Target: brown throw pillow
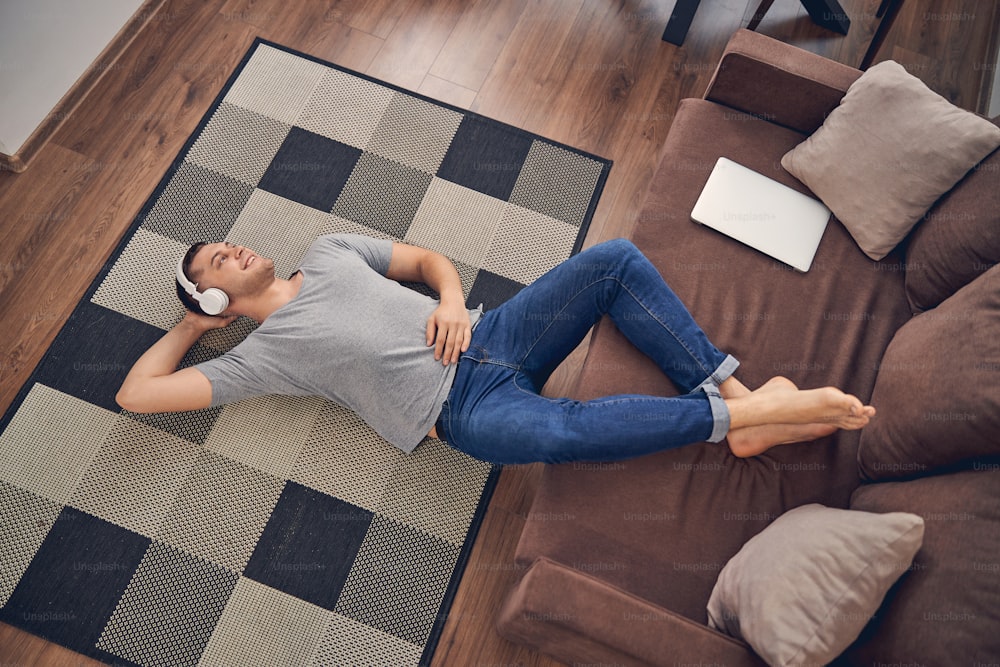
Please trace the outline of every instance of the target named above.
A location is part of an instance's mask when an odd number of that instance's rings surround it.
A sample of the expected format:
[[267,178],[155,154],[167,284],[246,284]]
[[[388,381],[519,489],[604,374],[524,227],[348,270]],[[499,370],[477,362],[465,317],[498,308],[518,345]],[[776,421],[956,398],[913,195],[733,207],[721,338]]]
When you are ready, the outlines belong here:
[[[906,257],[906,292],[912,309],[917,312],[933,308],[965,285],[1000,261],[1000,150],[995,150],[936,204],[916,227],[907,244]],[[991,121],[1000,127],[1000,117]]]
[[851,665],[987,665],[1000,657],[1000,548],[1000,466],[979,465],[979,470],[934,476],[906,482],[864,485],[853,493],[850,509],[881,513],[904,512],[920,515],[926,522],[922,545],[907,573],[889,593],[858,641],[846,652]]
[[871,401],[878,413],[861,434],[858,459],[862,474],[869,479],[887,479],[924,474],[937,468],[1000,453],[1000,338],[1000,265],[980,276],[935,308],[914,317],[896,332],[882,359]]
[[894,61],[885,61],[870,68],[850,87],[841,102],[813,135],[782,157],[782,166],[810,188],[833,212],[868,256],[877,261],[889,253],[927,212],[934,202],[954,186],[969,170],[1000,145],[1000,129],[986,119],[959,108],[936,93]]

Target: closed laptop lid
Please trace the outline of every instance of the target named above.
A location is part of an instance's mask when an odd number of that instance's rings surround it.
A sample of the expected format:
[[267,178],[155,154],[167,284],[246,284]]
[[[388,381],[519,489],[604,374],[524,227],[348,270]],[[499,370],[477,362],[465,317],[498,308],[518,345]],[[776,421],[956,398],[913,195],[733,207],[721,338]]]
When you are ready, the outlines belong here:
[[830,216],[830,210],[821,202],[729,159],[720,157],[715,166],[691,213],[694,221],[710,227],[797,269],[804,272],[809,270]]

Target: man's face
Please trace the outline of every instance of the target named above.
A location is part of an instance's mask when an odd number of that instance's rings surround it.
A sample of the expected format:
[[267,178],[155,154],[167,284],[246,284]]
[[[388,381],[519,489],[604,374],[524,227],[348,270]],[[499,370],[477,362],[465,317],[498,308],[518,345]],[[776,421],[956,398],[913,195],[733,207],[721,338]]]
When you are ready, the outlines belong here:
[[204,245],[197,253],[191,263],[188,278],[197,283],[200,291],[213,287],[221,288],[233,299],[258,293],[275,279],[273,260],[259,256],[246,247],[227,242],[220,242]]

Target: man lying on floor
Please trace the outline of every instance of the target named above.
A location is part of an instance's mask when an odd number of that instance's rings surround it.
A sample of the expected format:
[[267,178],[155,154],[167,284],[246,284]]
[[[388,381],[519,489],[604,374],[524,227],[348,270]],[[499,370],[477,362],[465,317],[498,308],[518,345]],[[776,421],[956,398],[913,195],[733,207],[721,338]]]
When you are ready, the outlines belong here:
[[[839,429],[861,429],[876,412],[855,397],[832,387],[803,390],[777,376],[752,392],[732,375],[739,362],[715,348],[650,262],[627,240],[608,241],[571,257],[494,310],[467,310],[458,273],[447,257],[425,249],[364,236],[340,234],[317,238],[290,279],[276,278],[274,262],[232,242],[195,244],[180,261],[177,270],[178,294],[190,312],[137,360],[116,396],[120,406],[135,413],[195,410],[265,394],[320,395],[354,411],[388,442],[410,453],[427,434],[484,461],[507,463],[621,460],[692,443],[726,441],[735,456],[755,456],[776,445],[812,440]],[[548,377],[605,313],[637,348],[650,357],[685,394],[673,397],[617,395],[584,402],[539,395]],[[261,325],[229,352],[195,366],[178,370],[181,359],[205,332],[228,325],[241,314]],[[395,281],[424,282],[441,296],[439,301],[408,288]]]

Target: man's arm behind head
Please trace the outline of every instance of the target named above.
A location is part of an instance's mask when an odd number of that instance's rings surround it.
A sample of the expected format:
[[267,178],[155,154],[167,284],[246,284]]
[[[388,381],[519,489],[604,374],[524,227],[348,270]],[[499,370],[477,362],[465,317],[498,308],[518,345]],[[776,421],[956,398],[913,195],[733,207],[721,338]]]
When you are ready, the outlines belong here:
[[235,316],[215,317],[188,312],[180,323],[168,332],[138,359],[130,370],[116,396],[116,400],[123,409],[140,413],[188,411],[209,407],[212,396],[211,383],[205,375],[195,368],[176,369],[179,363],[188,351],[207,330],[224,327],[234,320]]

